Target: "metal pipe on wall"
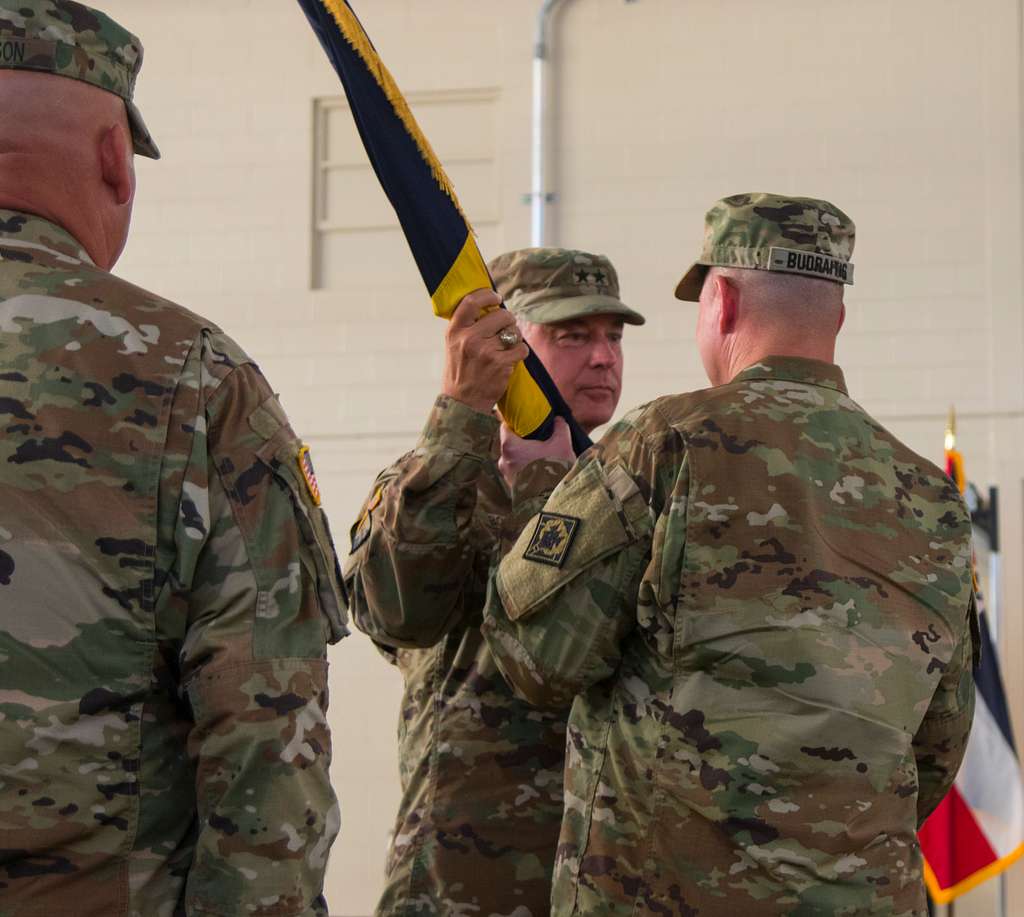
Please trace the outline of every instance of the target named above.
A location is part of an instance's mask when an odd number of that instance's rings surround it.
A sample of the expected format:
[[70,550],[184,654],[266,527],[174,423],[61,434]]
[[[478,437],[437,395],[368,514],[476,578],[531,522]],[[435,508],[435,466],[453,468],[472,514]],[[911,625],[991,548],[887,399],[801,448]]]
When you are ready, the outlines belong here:
[[[545,189],[547,157],[547,90],[546,81],[550,49],[550,21],[555,8],[562,0],[542,0],[537,16],[533,63],[532,144],[532,189],[528,198],[531,204],[531,244],[536,247],[546,245],[546,207],[557,197]],[[631,4],[637,0],[625,0]]]
[[545,186],[546,146],[546,74],[549,57],[549,27],[551,15],[560,0],[542,0],[537,16],[533,63],[532,151],[531,230],[531,244],[536,247],[545,245],[546,209],[549,199]]

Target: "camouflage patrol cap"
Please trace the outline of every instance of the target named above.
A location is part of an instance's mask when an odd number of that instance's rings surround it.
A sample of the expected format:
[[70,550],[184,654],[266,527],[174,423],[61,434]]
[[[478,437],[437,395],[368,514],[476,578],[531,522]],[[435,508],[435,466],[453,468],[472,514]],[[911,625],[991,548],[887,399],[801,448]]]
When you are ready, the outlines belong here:
[[157,160],[160,154],[133,100],[135,82],[143,61],[143,48],[139,39],[103,13],[71,0],[0,0],[0,69],[32,70],[77,79],[113,93],[124,100],[136,153]]
[[646,318],[620,300],[617,272],[607,257],[578,250],[555,248],[526,248],[505,253],[492,260],[488,267],[496,288],[507,306],[515,315],[535,324],[547,324],[593,315],[607,314],[620,316],[626,324],[643,325]]
[[681,300],[698,302],[708,268],[712,266],[742,268],[785,272],[852,285],[854,267],[849,261],[854,248],[855,228],[853,220],[827,201],[762,193],[748,193],[729,196],[715,203],[706,215],[704,244],[700,255],[678,284],[675,294]]

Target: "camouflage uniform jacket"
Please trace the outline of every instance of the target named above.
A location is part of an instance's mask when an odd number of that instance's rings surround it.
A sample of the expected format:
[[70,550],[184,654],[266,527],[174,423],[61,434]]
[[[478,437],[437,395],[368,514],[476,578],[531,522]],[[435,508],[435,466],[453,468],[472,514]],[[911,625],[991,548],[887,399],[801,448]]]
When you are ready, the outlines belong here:
[[580,693],[569,722],[565,812],[553,890],[553,914],[617,915],[924,915],[925,898],[916,828],[949,788],[964,751],[973,709],[970,519],[950,480],[937,468],[905,447],[848,398],[839,367],[807,360],[768,357],[721,387],[661,399],[630,414],[580,459],[500,566],[483,628],[500,667],[529,700],[561,704]]
[[353,534],[353,551],[344,569],[355,624],[370,635],[403,675],[405,686],[399,724],[399,745],[402,797],[389,852],[385,890],[378,906],[378,915],[508,915],[535,917],[548,914],[552,869],[562,813],[562,778],[567,710],[535,709],[517,698],[496,669],[479,629],[490,567],[518,536],[523,524],[543,504],[543,498],[519,506],[518,491],[548,493],[567,470],[563,463],[535,463],[511,493],[496,468],[498,420],[443,396],[436,403],[417,448],[379,475]]
[[96,268],[70,234],[40,218],[0,210],[0,731],[0,916],[73,915],[84,917],[203,915],[324,915],[321,880],[340,816],[329,782],[325,641],[344,634],[340,579],[326,524],[297,463],[298,442],[263,376],[237,345],[205,320]]

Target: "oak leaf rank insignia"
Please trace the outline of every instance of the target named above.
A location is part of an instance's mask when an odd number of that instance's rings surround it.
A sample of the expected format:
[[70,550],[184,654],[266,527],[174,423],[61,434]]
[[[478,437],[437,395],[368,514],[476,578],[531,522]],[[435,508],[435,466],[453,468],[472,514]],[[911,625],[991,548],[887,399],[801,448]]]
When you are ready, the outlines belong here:
[[524,559],[560,568],[564,564],[581,523],[580,518],[542,511],[532,537],[524,554]]
[[314,504],[319,507],[322,502],[321,494],[311,457],[309,446],[303,445],[300,449],[297,458],[297,462],[299,469],[311,498]]

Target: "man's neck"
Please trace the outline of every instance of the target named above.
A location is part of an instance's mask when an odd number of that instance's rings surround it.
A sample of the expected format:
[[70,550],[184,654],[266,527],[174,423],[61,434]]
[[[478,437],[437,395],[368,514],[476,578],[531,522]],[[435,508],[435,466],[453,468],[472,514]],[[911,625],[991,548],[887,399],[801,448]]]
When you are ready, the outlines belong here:
[[809,339],[799,339],[783,341],[775,340],[765,340],[757,342],[747,342],[745,346],[738,346],[729,354],[724,382],[731,380],[748,367],[771,356],[801,358],[827,363],[834,363],[835,353],[835,338],[828,341]]
[[88,254],[94,264],[108,271],[115,260],[108,244],[107,233],[95,203],[86,199],[78,200],[65,199],[59,196],[64,190],[27,166],[22,153],[0,154],[0,209],[12,210],[32,214],[59,226],[71,235]]

